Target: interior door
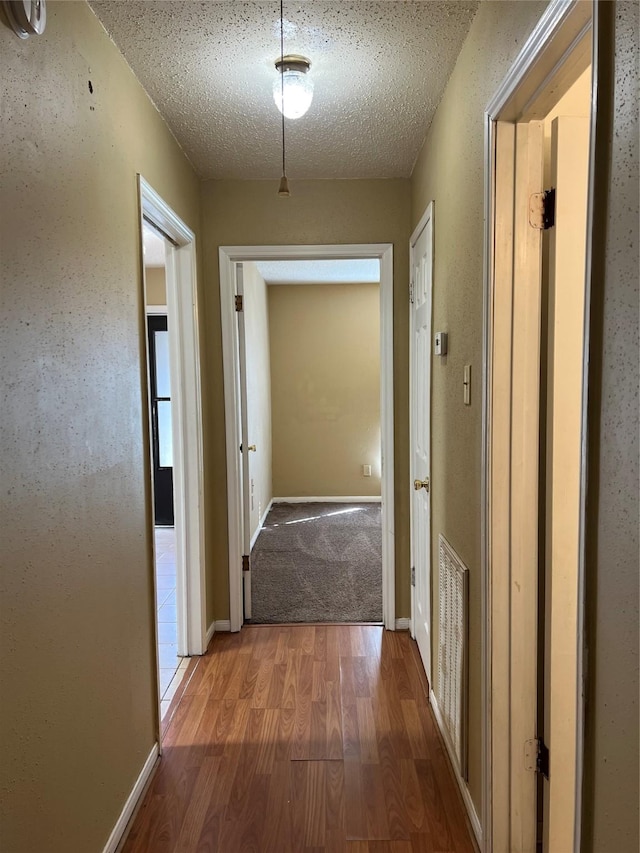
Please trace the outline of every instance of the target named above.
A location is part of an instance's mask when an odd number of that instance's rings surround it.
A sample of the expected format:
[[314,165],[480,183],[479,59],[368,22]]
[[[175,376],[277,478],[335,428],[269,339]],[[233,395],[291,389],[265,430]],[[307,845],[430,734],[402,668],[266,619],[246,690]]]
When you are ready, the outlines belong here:
[[174,526],[173,475],[173,451],[171,409],[171,396],[168,325],[166,316],[152,315],[147,318],[148,331],[149,361],[152,432],[152,448],[154,475],[153,481],[154,487],[155,524],[159,526]]
[[242,566],[243,578],[243,595],[244,619],[251,619],[251,601],[250,544],[251,537],[250,500],[250,449],[248,431],[247,375],[245,318],[244,305],[244,288],[243,267],[242,263],[236,263],[236,315],[238,320],[239,370],[240,392],[238,396],[240,401],[240,416],[242,441],[239,451],[241,455],[242,481],[242,544],[243,562]]
[[431,576],[430,485],[430,415],[431,345],[433,242],[433,202],[428,208],[424,225],[411,245],[412,302],[411,307],[411,408],[412,430],[412,552],[414,572],[413,620],[415,636],[428,679],[431,684]]
[[544,740],[549,749],[549,778],[544,780],[544,851],[573,851],[576,811],[578,708],[579,687],[578,680],[578,578],[579,574],[583,364],[589,140],[589,119],[577,117],[558,117],[552,124],[551,161],[551,183],[555,190],[555,225],[549,232],[548,354],[547,369],[546,559]]

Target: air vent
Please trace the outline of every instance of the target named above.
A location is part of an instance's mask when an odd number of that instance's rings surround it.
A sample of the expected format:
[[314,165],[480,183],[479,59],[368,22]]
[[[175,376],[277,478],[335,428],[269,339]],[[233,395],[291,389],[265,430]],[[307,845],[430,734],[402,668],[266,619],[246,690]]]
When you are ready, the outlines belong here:
[[445,538],[439,535],[439,642],[438,665],[438,704],[450,743],[457,761],[459,773],[463,779],[467,779],[467,711],[468,593],[468,570]]

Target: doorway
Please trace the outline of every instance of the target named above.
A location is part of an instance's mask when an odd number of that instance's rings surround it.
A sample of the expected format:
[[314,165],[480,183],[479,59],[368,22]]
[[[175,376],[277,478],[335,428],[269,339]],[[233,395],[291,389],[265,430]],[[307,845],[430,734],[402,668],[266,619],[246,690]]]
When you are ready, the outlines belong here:
[[242,312],[238,312],[241,376],[246,390],[246,430],[242,443],[249,447],[243,458],[243,489],[248,499],[244,554],[249,556],[251,570],[245,570],[244,617],[254,623],[382,622],[380,451],[380,315],[379,260],[245,261],[236,267],[237,285],[243,296]]
[[160,723],[168,705],[168,691],[185,668],[187,656],[203,654],[206,649],[202,487],[203,482],[201,402],[197,316],[197,297],[194,235],[142,177],[138,176],[143,277],[144,337],[147,357],[143,376],[149,414],[149,434],[150,537],[152,544],[157,616],[156,625],[159,699]]
[[592,37],[595,11],[590,1],[571,4],[551,4],[488,109],[486,143],[486,232],[484,426],[486,441],[483,469],[486,501],[484,622],[485,626],[485,824],[489,849],[523,851],[579,850],[582,752],[583,680],[582,648],[584,503],[586,475],[584,451],[588,342],[592,151],[590,132],[596,114],[592,92]]
[[230,247],[221,247],[220,252],[221,295],[226,412],[234,414],[226,420],[227,435],[228,491],[230,558],[230,596],[231,630],[239,631],[246,617],[245,603],[250,599],[250,571],[245,558],[250,553],[251,537],[244,520],[250,517],[251,484],[247,476],[249,466],[244,459],[250,455],[254,442],[245,441],[246,426],[243,422],[243,412],[247,412],[247,402],[241,398],[247,383],[241,374],[243,369],[238,356],[242,337],[245,333],[244,320],[236,321],[236,297],[242,297],[242,264],[252,262],[351,260],[376,260],[379,265],[380,291],[380,441],[382,540],[382,582],[383,619],[387,627],[395,627],[395,582],[393,568],[393,465],[392,326],[392,246],[385,244],[357,246]]

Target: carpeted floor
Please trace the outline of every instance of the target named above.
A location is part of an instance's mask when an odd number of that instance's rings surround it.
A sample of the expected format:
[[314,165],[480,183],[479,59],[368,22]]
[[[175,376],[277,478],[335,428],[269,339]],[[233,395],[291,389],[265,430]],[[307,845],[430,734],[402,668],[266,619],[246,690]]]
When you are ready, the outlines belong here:
[[252,623],[323,622],[382,622],[381,504],[310,503],[290,504],[282,503],[273,505],[254,547],[251,558],[252,590]]

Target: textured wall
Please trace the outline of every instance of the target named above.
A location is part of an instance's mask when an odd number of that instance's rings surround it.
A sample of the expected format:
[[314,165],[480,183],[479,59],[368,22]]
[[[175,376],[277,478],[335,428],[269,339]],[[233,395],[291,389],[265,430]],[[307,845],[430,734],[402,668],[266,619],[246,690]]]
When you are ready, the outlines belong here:
[[[449,332],[449,350],[446,359],[434,358],[432,369],[432,424],[431,487],[433,566],[437,566],[438,534],[443,533],[468,566],[470,574],[469,761],[469,788],[478,813],[481,807],[481,481],[481,401],[483,300],[484,110],[547,5],[543,2],[487,2],[481,3],[412,174],[412,224],[414,228],[430,200],[434,200],[434,232],[433,329]],[[471,406],[463,405],[463,365],[472,364]],[[439,641],[437,606],[433,614],[434,649]],[[438,577],[434,574],[433,602],[438,602]]]
[[291,181],[291,198],[284,199],[277,197],[277,181],[208,181],[203,186],[202,210],[205,241],[204,253],[206,296],[206,320],[209,348],[208,356],[210,441],[211,463],[220,474],[215,483],[209,482],[207,497],[211,512],[211,548],[208,552],[215,575],[211,590],[216,619],[228,619],[228,548],[225,470],[225,446],[218,252],[219,245],[322,244],[392,242],[394,246],[394,369],[395,453],[396,616],[410,616],[409,574],[408,461],[408,290],[409,182],[404,180]]
[[[274,495],[278,497],[327,496],[379,496],[381,492],[380,448],[380,289],[378,284],[318,285],[270,285],[268,289],[273,407],[273,469]],[[362,464],[371,464],[372,477],[363,477]]]
[[146,298],[147,305],[154,306],[166,306],[167,302],[166,291],[166,280],[165,269],[162,267],[145,267],[145,274]]
[[83,2],[48,3],[47,34],[20,41],[0,18],[0,77],[3,88],[0,131],[0,233],[2,316],[0,336],[0,375],[2,383],[0,617],[1,847],[9,853],[91,853],[102,850],[156,738],[157,715],[147,446],[141,377],[144,336],[136,172],[140,171],[194,230],[199,227],[198,183],[175,141],[90,10]]
[[583,850],[595,853],[635,853],[640,848],[638,809],[639,744],[638,683],[639,614],[638,599],[640,578],[638,533],[639,501],[638,389],[639,385],[638,198],[639,173],[638,150],[638,3],[631,2],[599,4],[601,28],[597,153],[595,233],[603,238],[594,243],[592,298],[592,335],[589,416],[589,475],[587,537],[587,596],[588,692],[586,722]]

